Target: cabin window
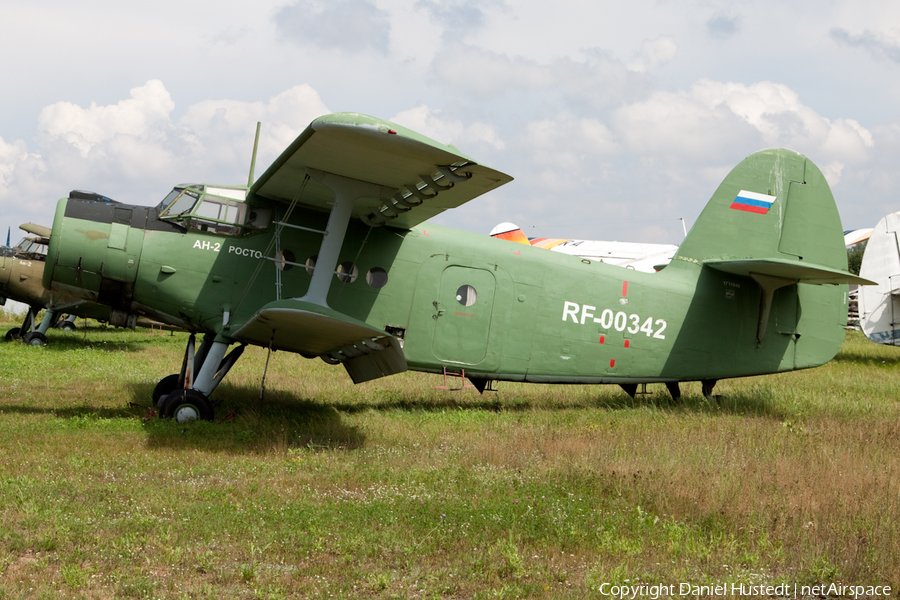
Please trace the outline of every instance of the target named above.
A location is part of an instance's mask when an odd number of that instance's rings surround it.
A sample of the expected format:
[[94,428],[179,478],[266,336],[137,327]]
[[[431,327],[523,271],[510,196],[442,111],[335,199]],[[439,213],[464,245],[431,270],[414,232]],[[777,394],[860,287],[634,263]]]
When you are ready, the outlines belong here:
[[385,286],[388,281],[388,273],[382,268],[378,267],[374,267],[369,270],[366,276],[366,281],[368,285],[375,289],[379,289]]
[[294,253],[288,249],[283,249],[277,253],[275,262],[276,266],[279,270],[288,271],[292,269],[296,260]]
[[340,264],[337,269],[337,276],[340,281],[344,283],[352,283],[358,278],[358,268],[351,261],[347,261]]
[[19,242],[16,247],[20,253],[30,258],[41,260],[45,259],[48,248],[46,244],[43,244],[34,239],[26,237]]
[[474,287],[470,285],[463,285],[458,288],[456,296],[456,300],[463,306],[468,307],[474,305],[477,299],[477,293]]
[[216,233],[235,235],[240,232],[240,226],[243,222],[245,205],[234,200],[206,195],[193,211],[191,221],[191,228]]

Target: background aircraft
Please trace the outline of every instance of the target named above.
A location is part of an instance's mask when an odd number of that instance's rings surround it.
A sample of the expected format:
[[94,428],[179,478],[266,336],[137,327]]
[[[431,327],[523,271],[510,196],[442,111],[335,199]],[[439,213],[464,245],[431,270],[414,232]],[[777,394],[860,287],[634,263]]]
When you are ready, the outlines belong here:
[[572,383],[616,383],[633,395],[639,383],[663,382],[677,398],[681,381],[701,381],[708,396],[718,379],[807,368],[828,362],[840,348],[847,320],[847,282],[866,282],[849,273],[838,213],[823,174],[806,157],[787,150],[766,150],[747,157],[723,180],[670,263],[662,272],[651,274],[429,224],[425,220],[512,180],[508,175],[479,164],[462,153],[395,124],[362,115],[346,113],[316,118],[257,181],[248,186],[178,185],[154,208],[121,204],[95,194],[75,193],[58,202],[43,281],[46,288],[109,305],[124,319],[141,314],[205,335],[198,349],[191,335],[180,372],[161,379],[153,394],[162,417],[212,419],[210,395],[249,343],[342,365],[357,383],[410,369],[467,376],[481,391],[493,380]]
[[[564,238],[528,238],[518,226],[512,223],[505,222],[496,226],[490,233],[491,237],[517,242],[594,260],[647,272],[656,272],[671,261],[678,249],[678,245],[609,241],[579,240]],[[845,246],[849,247],[868,240],[873,228],[844,231]]]
[[678,245],[609,241],[602,241],[544,238],[529,239],[517,225],[506,222],[498,225],[490,232],[491,237],[512,241],[605,263],[651,273],[659,270],[671,261],[678,249]]
[[51,228],[30,223],[26,223],[19,227],[32,235],[24,237],[14,246],[8,244],[0,248],[0,304],[4,304],[9,299],[25,304],[27,309],[22,326],[8,330],[5,335],[6,342],[21,338],[28,344],[40,345],[46,342],[45,334],[51,326],[72,330],[76,327],[71,319],[59,320],[60,312],[49,312],[39,324],[34,321],[40,309],[50,306],[51,294],[42,286],[42,277]]
[[881,219],[871,233],[866,246],[860,270],[860,276],[875,281],[876,285],[860,288],[858,295],[858,306],[860,326],[867,337],[873,342],[890,345],[900,345],[900,254],[897,232],[900,227],[900,212],[887,215]]

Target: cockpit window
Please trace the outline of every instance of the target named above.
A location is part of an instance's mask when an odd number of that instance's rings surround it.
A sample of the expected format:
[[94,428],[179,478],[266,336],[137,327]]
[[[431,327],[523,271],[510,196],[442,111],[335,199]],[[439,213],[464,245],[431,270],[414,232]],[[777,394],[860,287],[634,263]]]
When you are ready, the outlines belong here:
[[246,226],[254,227],[254,224],[245,223],[247,210],[244,201],[246,194],[246,188],[233,188],[194,185],[175,187],[159,205],[160,218],[179,221],[186,227],[207,232],[231,235],[239,235]]
[[193,190],[181,188],[175,188],[159,205],[161,216],[170,217],[180,216],[190,212],[200,197],[200,193]]
[[15,246],[16,253],[21,256],[32,259],[41,260],[45,259],[48,249],[46,244],[42,243],[36,239],[25,237]]

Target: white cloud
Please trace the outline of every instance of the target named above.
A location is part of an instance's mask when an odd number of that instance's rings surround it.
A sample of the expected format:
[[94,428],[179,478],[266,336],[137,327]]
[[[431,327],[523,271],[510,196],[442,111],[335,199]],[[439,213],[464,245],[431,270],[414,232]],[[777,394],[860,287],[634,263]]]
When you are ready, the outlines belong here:
[[648,40],[644,41],[639,52],[636,55],[628,64],[628,68],[633,71],[643,73],[654,70],[673,59],[677,53],[678,49],[678,45],[673,37],[669,36],[661,36],[653,40]]
[[825,161],[832,185],[839,181],[841,170],[846,164],[865,162],[874,147],[874,139],[871,133],[853,119],[827,119],[800,101],[798,94],[785,85],[766,82],[747,84],[701,80],[687,90],[675,93],[657,92],[644,101],[625,106],[616,114],[616,130],[630,149],[637,152],[664,155],[676,160],[686,156],[711,160],[723,154],[733,154],[736,149],[746,154],[762,147],[788,147]]
[[444,144],[464,145],[471,144],[484,144],[501,151],[506,146],[494,127],[477,121],[466,125],[461,120],[444,118],[440,109],[433,109],[425,105],[420,105],[401,112],[388,119]]
[[633,98],[645,88],[645,80],[639,73],[628,70],[624,64],[605,51],[594,49],[583,49],[577,58],[567,57],[555,57],[546,61],[538,61],[523,57],[496,53],[479,47],[453,42],[443,45],[433,62],[433,76],[442,87],[454,95],[466,95],[478,102],[509,103],[519,106],[550,100],[575,107],[588,106],[595,110]]
[[248,102],[232,100],[206,100],[190,106],[178,123],[190,133],[198,160],[205,154],[206,160],[210,165],[223,161],[235,162],[249,156],[257,122],[262,122],[259,151],[258,164],[263,167],[273,160],[307,127],[312,120],[329,112],[316,90],[306,84],[295,86],[265,101]]
[[189,181],[236,184],[246,181],[256,122],[263,121],[257,175],[315,118],[329,112],[316,91],[308,85],[295,86],[265,101],[204,100],[188,107],[178,121],[172,119],[175,103],[161,81],[152,80],[132,90],[128,99],[106,105],[91,104],[85,108],[69,102],[57,102],[41,110],[39,120],[39,152],[29,152],[23,140],[7,143],[0,138],[0,206],[3,214],[16,213],[32,215],[10,218],[46,222],[54,201],[72,189],[91,189],[122,201],[138,204],[153,204],[174,184]]
[[277,11],[274,17],[277,29],[283,39],[301,45],[313,44],[325,49],[336,50],[350,54],[372,51],[387,53],[390,34],[390,15],[367,0],[335,0],[328,2],[321,2],[302,0],[292,5],[283,7]]
[[609,129],[598,119],[580,118],[564,112],[555,118],[532,121],[526,125],[523,143],[534,153],[534,160],[544,169],[567,174],[574,172],[593,171],[600,158],[608,158],[618,151],[619,147]]
[[168,123],[170,114],[175,106],[168,92],[160,80],[151,80],[141,87],[135,88],[130,91],[131,98],[108,106],[98,106],[94,103],[86,109],[68,102],[59,102],[42,109],[39,119],[39,130],[46,135],[62,137],[84,156],[96,145],[118,135],[145,137],[149,135],[162,124]]
[[625,105],[616,111],[612,117],[613,127],[625,147],[631,152],[643,155],[663,156],[679,162],[726,155],[733,146],[747,146],[747,137],[757,137],[743,119],[721,104],[712,106],[698,97],[693,90],[676,92],[657,92],[644,100]]

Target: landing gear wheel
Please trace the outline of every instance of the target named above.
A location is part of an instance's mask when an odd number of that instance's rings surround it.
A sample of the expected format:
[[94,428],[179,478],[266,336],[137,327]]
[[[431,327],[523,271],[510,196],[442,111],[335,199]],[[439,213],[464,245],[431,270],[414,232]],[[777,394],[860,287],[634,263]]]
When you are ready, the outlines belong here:
[[160,414],[161,418],[172,418],[181,423],[201,419],[209,421],[213,420],[213,409],[205,395],[195,390],[182,390],[173,391],[165,397]]
[[179,373],[175,373],[167,376],[161,379],[156,386],[152,394],[153,405],[156,406],[161,412],[161,399],[174,391],[178,388]]
[[76,331],[77,327],[76,327],[75,323],[74,323],[70,321],[65,321],[58,327],[64,331]]
[[5,339],[7,342],[15,340],[21,338],[21,328],[16,327],[9,330],[5,335]]
[[36,331],[25,334],[22,339],[26,345],[37,346],[43,346],[47,344],[47,339],[45,335],[37,331]]

